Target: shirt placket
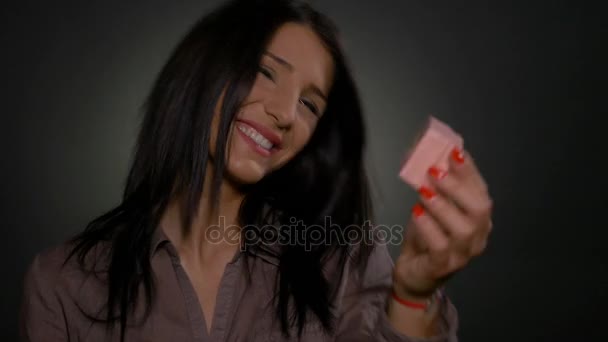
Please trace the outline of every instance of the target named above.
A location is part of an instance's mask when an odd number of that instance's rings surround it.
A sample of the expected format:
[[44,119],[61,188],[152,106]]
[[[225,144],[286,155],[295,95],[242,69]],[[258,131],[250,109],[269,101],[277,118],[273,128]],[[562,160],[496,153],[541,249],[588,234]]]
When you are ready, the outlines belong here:
[[236,258],[226,265],[220,284],[218,292],[212,325],[210,333],[211,341],[226,341],[227,329],[229,328],[232,317],[233,309],[235,304],[238,281],[240,278],[240,264],[241,260],[238,253]]
[[232,261],[226,265],[219,287],[210,332],[208,333],[206,329],[206,322],[195,290],[183,267],[173,246],[168,246],[169,252],[176,275],[184,300],[192,332],[194,342],[201,342],[224,341],[226,337],[227,328],[229,322],[239,276],[240,253],[238,253]]

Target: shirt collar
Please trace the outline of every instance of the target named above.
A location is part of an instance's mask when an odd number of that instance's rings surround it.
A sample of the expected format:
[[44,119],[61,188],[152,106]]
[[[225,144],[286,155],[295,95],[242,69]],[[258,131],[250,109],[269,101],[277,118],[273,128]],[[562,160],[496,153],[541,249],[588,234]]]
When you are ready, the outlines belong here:
[[170,241],[166,234],[164,232],[159,223],[155,229],[151,240],[151,244],[150,257],[154,256],[157,250],[167,243],[170,243]]
[[268,263],[269,263],[275,266],[279,266],[280,256],[280,246],[274,245],[269,245],[262,244],[251,247],[247,251],[248,254],[261,259]]

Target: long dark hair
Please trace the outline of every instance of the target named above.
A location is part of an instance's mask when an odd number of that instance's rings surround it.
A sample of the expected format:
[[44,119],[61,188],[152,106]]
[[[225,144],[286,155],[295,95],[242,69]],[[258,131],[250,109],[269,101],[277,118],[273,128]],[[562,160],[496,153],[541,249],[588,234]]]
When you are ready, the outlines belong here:
[[[161,71],[144,105],[144,116],[122,200],[118,206],[90,222],[85,230],[72,239],[74,246],[68,258],[76,256],[84,269],[86,255],[101,242],[107,243],[107,270],[108,294],[104,318],[90,318],[106,322],[110,328],[119,322],[121,341],[124,337],[127,318],[134,308],[139,288],[143,287],[146,305],[145,317],[150,313],[155,291],[149,258],[153,234],[169,202],[177,194],[181,195],[182,227],[189,227],[199,204],[208,163],[212,116],[217,102],[224,91],[216,150],[213,163],[212,196],[217,202],[225,166],[227,138],[231,123],[240,105],[249,92],[257,73],[261,57],[273,34],[280,25],[289,22],[305,24],[316,32],[332,55],[335,63],[334,83],[329,95],[326,110],[308,144],[287,164],[248,188],[239,212],[239,219],[244,225],[289,224],[291,217],[302,221],[306,225],[323,224],[326,217],[331,217],[333,229],[364,227],[371,214],[371,205],[363,157],[365,134],[362,112],[357,91],[338,40],[337,31],[331,21],[305,3],[283,0],[236,0],[226,4],[200,19],[177,46]],[[298,245],[284,246],[278,255],[279,269],[275,290],[276,315],[280,319],[282,332],[288,337],[291,327],[297,326],[300,336],[311,311],[328,333],[333,329],[332,290],[323,271],[323,263],[329,255],[338,255],[340,262],[353,259],[354,247],[342,240],[329,245],[320,244],[311,249]],[[364,246],[358,249],[361,261],[366,253]]]

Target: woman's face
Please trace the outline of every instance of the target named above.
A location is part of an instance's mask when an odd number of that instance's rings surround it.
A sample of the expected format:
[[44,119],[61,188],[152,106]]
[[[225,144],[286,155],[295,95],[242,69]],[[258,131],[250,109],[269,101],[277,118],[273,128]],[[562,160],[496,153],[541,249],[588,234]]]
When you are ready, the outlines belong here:
[[[227,143],[229,154],[227,162],[227,172],[230,178],[242,184],[248,184],[257,182],[268,173],[284,165],[300,151],[310,139],[327,105],[327,98],[333,81],[334,65],[332,57],[316,34],[306,26],[294,23],[286,23],[277,30],[261,60],[260,67],[250,93],[245,99],[231,126]],[[219,99],[212,125],[211,150],[212,158],[215,150],[219,120]]]

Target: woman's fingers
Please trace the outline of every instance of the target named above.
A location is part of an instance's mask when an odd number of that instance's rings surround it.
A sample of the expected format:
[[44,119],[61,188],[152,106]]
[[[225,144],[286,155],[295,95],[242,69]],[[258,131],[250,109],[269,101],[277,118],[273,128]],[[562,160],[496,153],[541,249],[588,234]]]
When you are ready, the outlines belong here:
[[[492,207],[492,202],[487,193],[479,191],[479,189],[474,183],[468,182],[463,178],[449,172],[440,177],[432,177],[432,186],[439,194],[453,202],[474,222],[481,221],[488,221]],[[421,192],[426,191],[431,189],[420,189]],[[434,170],[431,174],[437,174]]]
[[471,249],[471,244],[475,237],[476,233],[476,226],[462,210],[452,202],[442,195],[434,192],[429,189],[424,189],[421,193],[420,201],[424,206],[428,216],[432,217],[442,231],[448,238],[448,243],[452,252],[460,254],[469,254]]
[[432,287],[436,283],[442,281],[463,267],[473,258],[481,254],[486,247],[492,224],[491,218],[492,202],[488,194],[486,185],[469,155],[465,152],[456,151],[451,155],[450,170],[429,169],[432,179],[430,185],[419,189],[420,202],[414,207],[406,238],[398,264],[402,266],[402,284],[417,284],[418,288]]
[[488,195],[488,188],[486,183],[478,169],[471,155],[466,150],[453,149],[449,159],[449,173],[456,178],[461,180],[463,184],[470,184],[472,188],[478,190],[476,192],[486,196]]

